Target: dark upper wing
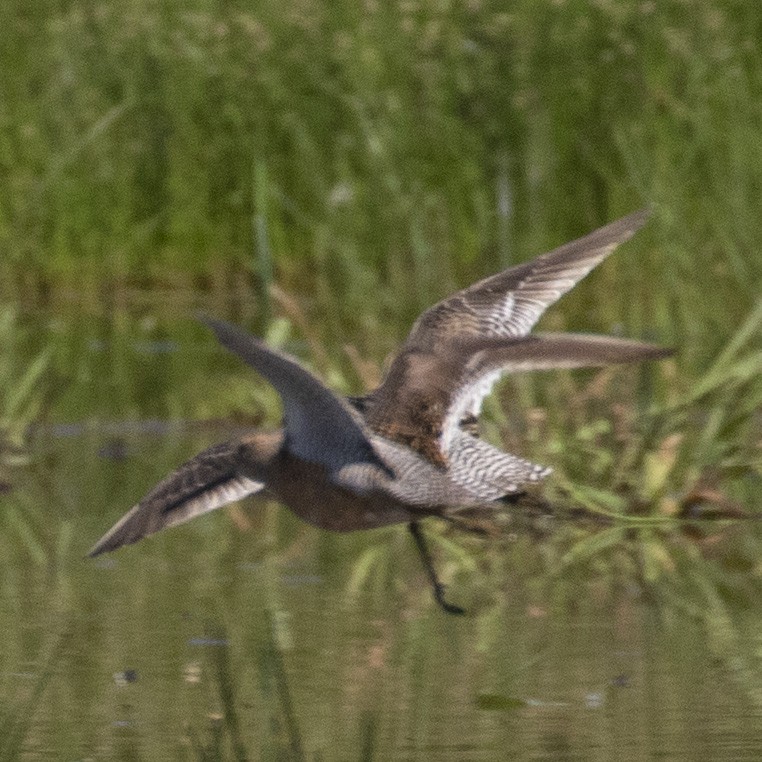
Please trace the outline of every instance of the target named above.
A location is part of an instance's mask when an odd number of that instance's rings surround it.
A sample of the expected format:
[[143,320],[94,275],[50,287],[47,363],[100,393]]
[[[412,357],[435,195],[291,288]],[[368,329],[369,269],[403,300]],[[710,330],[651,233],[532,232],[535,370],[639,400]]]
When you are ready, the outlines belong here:
[[263,342],[224,321],[201,316],[201,320],[213,330],[220,343],[258,371],[276,390],[283,400],[286,445],[292,454],[307,461],[322,465],[334,472],[351,463],[371,463],[386,468],[375,453],[359,418],[345,401],[333,392],[293,358],[270,348]]
[[185,463],[163,480],[152,490],[101,538],[89,552],[91,557],[135,542],[164,528],[183,523],[197,516],[259,491],[264,485],[241,474],[237,466],[237,456],[242,444],[238,439],[211,447]]
[[502,372],[559,367],[579,367],[655,357],[662,349],[629,341],[627,351],[618,340],[586,339],[527,341],[527,334],[548,306],[560,298],[621,243],[629,239],[647,220],[649,212],[643,209],[524,264],[485,279],[446,298],[420,316],[380,387],[368,396],[354,403],[365,410],[366,419],[373,430],[412,447],[442,466],[448,461],[443,433],[452,423],[454,413],[475,415],[485,394]]

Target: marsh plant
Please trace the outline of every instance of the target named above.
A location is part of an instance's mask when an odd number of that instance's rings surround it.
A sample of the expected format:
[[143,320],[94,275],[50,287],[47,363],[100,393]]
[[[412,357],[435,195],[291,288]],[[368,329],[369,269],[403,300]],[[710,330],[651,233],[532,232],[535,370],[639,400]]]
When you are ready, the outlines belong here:
[[35,353],[29,353],[27,338],[20,327],[16,310],[12,306],[0,305],[0,467],[4,469],[27,462],[26,437],[29,425],[37,419],[43,408],[45,397],[44,375],[50,364],[50,351],[46,349]]

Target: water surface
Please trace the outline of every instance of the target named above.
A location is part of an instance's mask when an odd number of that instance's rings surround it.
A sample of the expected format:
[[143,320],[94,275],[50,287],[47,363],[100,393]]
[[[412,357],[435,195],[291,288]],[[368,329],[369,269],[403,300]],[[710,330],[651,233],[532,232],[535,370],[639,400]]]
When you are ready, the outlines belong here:
[[[45,424],[34,429],[31,465],[15,472],[2,501],[0,621],[2,627],[0,751],[24,759],[184,759],[435,760],[762,759],[762,636],[759,583],[762,534],[754,522],[715,522],[686,530],[685,525],[617,525],[502,513],[491,536],[479,537],[431,522],[426,524],[450,600],[468,608],[466,617],[447,616],[436,607],[411,540],[403,527],[338,537],[305,525],[277,504],[251,500],[95,560],[83,558],[89,546],[159,479],[186,458],[241,427],[239,423],[188,423],[166,415],[168,389],[192,389],[196,376],[218,355],[210,342],[203,351],[195,341],[146,352],[125,340],[122,354],[96,343],[83,344],[83,357],[101,357],[103,370],[73,384]],[[88,389],[98,416],[74,415],[87,406]],[[103,422],[109,403],[121,414]]]

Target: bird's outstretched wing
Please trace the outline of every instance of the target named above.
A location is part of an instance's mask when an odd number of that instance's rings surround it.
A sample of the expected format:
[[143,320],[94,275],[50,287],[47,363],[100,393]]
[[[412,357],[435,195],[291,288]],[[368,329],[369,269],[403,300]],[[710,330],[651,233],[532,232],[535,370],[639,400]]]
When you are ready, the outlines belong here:
[[669,352],[653,345],[604,337],[565,336],[527,336],[544,311],[577,283],[619,245],[629,239],[648,219],[648,210],[641,210],[532,260],[485,279],[442,300],[419,317],[380,387],[355,403],[363,411],[369,427],[383,436],[412,447],[436,464],[446,467],[455,429],[463,418],[478,414],[483,399],[501,373],[556,368],[574,368],[663,357]]
[[630,239],[648,220],[649,210],[643,209],[609,224],[577,240],[565,244],[547,253],[482,280],[449,296],[424,312],[415,323],[402,349],[430,349],[440,344],[488,338],[515,338],[527,335],[548,307],[571,289],[620,245]]
[[388,470],[374,451],[361,420],[346,401],[333,392],[294,358],[269,347],[263,342],[225,321],[199,316],[202,321],[212,329],[220,343],[255,369],[274,387],[281,397],[283,403],[286,446],[291,454],[306,461],[327,467],[329,473],[335,473],[350,464],[366,463],[378,466],[385,474]]
[[474,342],[463,359],[457,387],[450,391],[448,409],[442,423],[440,445],[445,452],[449,452],[456,430],[464,417],[478,414],[483,399],[489,392],[495,381],[504,373],[517,373],[555,369],[569,369],[604,366],[664,358],[672,354],[671,349],[638,341],[600,335],[537,333],[507,342],[503,340],[487,339],[482,342]]
[[[279,444],[286,446],[291,455],[324,467],[340,481],[342,474],[366,466],[368,489],[375,484],[371,477],[387,477],[390,473],[373,448],[360,417],[342,400],[294,359],[267,346],[262,342],[223,320],[201,317],[202,321],[213,330],[220,343],[253,367],[273,385],[282,398],[284,411],[284,430]],[[265,484],[246,476],[239,459],[246,437],[212,447],[185,463],[160,483],[113,527],[89,552],[93,556],[132,543],[161,529],[178,524],[263,489]]]
[[234,440],[211,447],[182,465],[158,484],[93,546],[88,555],[95,556],[135,542],[162,529],[179,524],[261,490],[265,485],[241,475],[237,465],[237,457],[241,444],[240,440]]

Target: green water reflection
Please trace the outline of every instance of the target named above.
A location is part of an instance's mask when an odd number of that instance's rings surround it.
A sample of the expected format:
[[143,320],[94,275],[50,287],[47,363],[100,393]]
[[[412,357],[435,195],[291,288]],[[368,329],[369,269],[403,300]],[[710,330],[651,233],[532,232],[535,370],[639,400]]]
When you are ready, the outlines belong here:
[[[0,615],[3,647],[0,653],[0,759],[105,759],[398,760],[571,759],[757,759],[762,757],[762,630],[760,588],[762,534],[753,521],[676,524],[618,525],[523,514],[507,508],[489,537],[479,537],[431,522],[432,546],[451,598],[468,607],[467,617],[448,617],[434,604],[424,572],[404,527],[338,537],[306,526],[277,505],[253,502],[205,517],[93,562],[82,557],[92,542],[163,475],[207,444],[224,438],[234,424],[164,423],[170,405],[157,396],[177,387],[201,394],[209,361],[192,356],[133,354],[68,389],[58,402],[57,423],[38,427],[32,439],[32,465],[15,475],[12,488],[2,496]],[[70,414],[87,406],[108,408],[104,385],[114,390],[121,418],[106,425]],[[142,416],[138,401],[153,396]],[[137,365],[145,375],[130,379]]]

